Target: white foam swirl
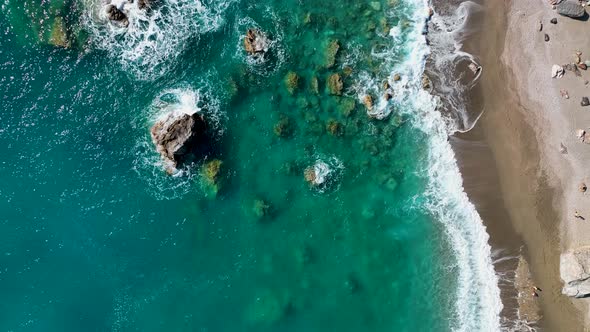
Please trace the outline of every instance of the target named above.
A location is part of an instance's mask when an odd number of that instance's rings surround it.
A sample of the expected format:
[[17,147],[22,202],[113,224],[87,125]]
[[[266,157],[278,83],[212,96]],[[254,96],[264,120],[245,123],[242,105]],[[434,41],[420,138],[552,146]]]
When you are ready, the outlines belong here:
[[212,1],[205,5],[199,0],[160,0],[151,10],[141,10],[135,5],[125,6],[128,14],[129,25],[125,27],[110,23],[105,12],[105,5],[99,0],[85,0],[86,14],[83,21],[86,27],[91,32],[91,40],[94,46],[105,51],[120,64],[123,69],[136,78],[142,80],[150,80],[164,75],[176,61],[174,61],[183,50],[188,39],[219,28],[223,22],[223,13],[234,0],[226,0]]
[[429,181],[426,194],[428,201],[426,207],[438,222],[442,223],[453,251],[458,273],[457,278],[456,302],[454,311],[458,321],[452,325],[454,331],[499,331],[502,306],[498,284],[498,278],[494,270],[491,255],[491,248],[488,242],[489,238],[480,216],[464,191],[463,182],[452,147],[448,141],[448,135],[455,131],[455,125],[436,110],[438,100],[428,92],[422,89],[421,80],[427,57],[430,51],[422,32],[427,18],[428,0],[409,0],[408,4],[414,7],[412,17],[413,29],[405,41],[404,47],[411,51],[403,64],[395,68],[406,76],[406,81],[400,102],[402,109],[412,113],[413,125],[428,136],[429,160],[424,171],[428,173]]

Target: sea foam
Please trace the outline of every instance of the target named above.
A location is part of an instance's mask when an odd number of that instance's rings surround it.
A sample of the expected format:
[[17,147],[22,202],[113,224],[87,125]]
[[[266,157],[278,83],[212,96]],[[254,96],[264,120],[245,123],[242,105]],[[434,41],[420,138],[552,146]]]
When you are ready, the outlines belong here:
[[98,0],[85,0],[86,15],[83,20],[84,25],[90,31],[92,44],[97,48],[106,51],[112,59],[119,63],[122,69],[138,80],[150,80],[160,77],[169,71],[175,60],[184,49],[189,38],[218,29],[223,24],[223,14],[234,0],[221,0],[208,2],[205,6],[200,0],[161,0],[153,9],[140,10],[134,3],[125,7],[128,12],[129,25],[125,27],[109,22],[103,2]]
[[[422,33],[428,18],[428,0],[414,0],[409,2],[414,6],[412,16],[413,28],[404,42],[404,47],[409,50],[404,62],[395,66],[394,70],[406,77],[400,85],[403,89],[397,100],[406,112],[411,112],[412,124],[419,130],[423,131],[428,138],[429,154],[429,161],[423,171],[427,174],[429,180],[426,193],[427,201],[427,212],[443,225],[447,239],[453,251],[456,271],[458,271],[454,313],[458,320],[450,325],[454,331],[500,331],[500,313],[502,309],[498,279],[493,266],[489,238],[480,216],[464,191],[463,182],[452,147],[448,141],[448,136],[457,130],[456,120],[447,117],[437,110],[439,100],[421,87],[422,76],[430,50]],[[392,34],[392,38],[397,38],[396,34]]]

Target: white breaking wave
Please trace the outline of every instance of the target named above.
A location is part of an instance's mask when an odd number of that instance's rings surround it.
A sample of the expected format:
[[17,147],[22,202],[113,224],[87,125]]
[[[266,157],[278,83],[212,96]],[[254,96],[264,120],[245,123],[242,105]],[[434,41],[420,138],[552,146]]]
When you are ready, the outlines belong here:
[[218,29],[223,23],[223,13],[234,0],[220,0],[205,4],[199,0],[159,0],[153,9],[141,10],[134,4],[127,5],[129,25],[125,27],[110,23],[107,17],[103,0],[84,0],[86,14],[82,21],[91,34],[90,38],[93,45],[99,49],[107,51],[112,58],[119,63],[123,70],[140,80],[149,80],[157,78],[165,74],[175,62],[175,60],[184,49],[189,38]]
[[[413,28],[404,42],[404,47],[409,50],[406,60],[395,68],[405,76],[400,85],[403,89],[396,99],[405,111],[412,113],[412,124],[428,136],[429,161],[423,171],[427,173],[429,181],[426,194],[428,212],[444,226],[447,238],[453,251],[458,273],[457,280],[456,301],[454,311],[458,321],[451,326],[454,331],[500,331],[500,313],[503,307],[500,296],[500,291],[492,260],[488,234],[480,216],[464,191],[462,177],[458,167],[454,152],[448,140],[448,135],[454,133],[457,129],[454,121],[445,117],[436,109],[438,100],[422,88],[421,79],[430,50],[422,33],[428,14],[428,0],[410,0],[408,4],[415,7],[411,9]],[[392,39],[397,37],[392,32]]]

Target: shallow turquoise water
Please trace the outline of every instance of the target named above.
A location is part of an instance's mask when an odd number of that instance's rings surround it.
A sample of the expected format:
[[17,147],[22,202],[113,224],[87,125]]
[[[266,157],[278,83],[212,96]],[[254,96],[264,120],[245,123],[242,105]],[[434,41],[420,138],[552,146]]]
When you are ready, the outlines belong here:
[[[206,14],[191,7],[191,1],[164,1],[162,12],[176,18],[158,22],[163,40],[153,37],[149,48],[143,48],[127,37],[113,37],[107,29],[84,16],[71,24],[91,36],[85,48],[58,49],[37,38],[36,23],[18,11],[17,3],[7,0],[2,4],[0,58],[0,87],[3,98],[0,126],[0,286],[0,330],[21,331],[427,331],[442,331],[465,326],[464,312],[481,312],[478,302],[469,310],[457,309],[462,267],[428,192],[433,185],[429,166],[433,164],[431,134],[417,127],[422,115],[414,105],[410,89],[386,107],[393,113],[381,120],[369,119],[360,97],[368,90],[377,100],[383,81],[389,79],[396,89],[404,90],[412,82],[393,83],[393,71],[411,58],[410,35],[424,23],[413,15],[423,8],[410,1],[355,2],[273,1],[219,3],[203,2]],[[223,160],[222,184],[216,195],[203,181],[200,162],[186,167],[182,176],[170,177],[161,168],[149,138],[149,128],[165,103],[176,103],[181,96],[198,96],[198,106],[212,125],[212,147],[206,158]],[[255,26],[266,32],[274,42],[266,63],[249,62],[240,43],[246,29]],[[327,185],[315,189],[304,180],[304,170],[320,160],[333,169]],[[343,96],[329,95],[326,85],[328,77],[337,72],[344,78]],[[326,64],[326,46],[337,39],[340,47],[332,67]],[[298,74],[299,84],[290,94],[284,80],[289,71]],[[185,4],[180,13],[164,9],[172,4]],[[255,208],[262,201],[268,207],[262,217]],[[279,124],[288,125],[285,135],[276,135]],[[387,35],[391,27],[399,32],[397,39]],[[466,219],[459,210],[451,218]],[[76,14],[88,9],[78,3]],[[442,207],[463,208],[458,202]],[[327,126],[338,125],[335,136]],[[313,87],[314,77],[319,81],[317,92]]]

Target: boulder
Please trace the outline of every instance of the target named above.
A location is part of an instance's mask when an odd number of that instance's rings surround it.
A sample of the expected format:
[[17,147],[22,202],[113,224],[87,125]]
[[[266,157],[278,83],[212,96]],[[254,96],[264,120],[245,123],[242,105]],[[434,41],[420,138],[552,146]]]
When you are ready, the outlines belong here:
[[332,171],[329,165],[321,161],[317,161],[313,166],[307,167],[304,171],[304,178],[310,185],[315,186],[319,186],[325,184],[332,172]]
[[269,39],[267,37],[263,32],[259,30],[254,28],[249,28],[244,38],[244,49],[250,56],[257,57],[264,55],[268,50],[270,43]]
[[553,65],[551,71],[552,78],[562,78],[565,73],[565,71],[563,67],[559,65]]
[[581,6],[577,0],[566,0],[556,5],[556,10],[560,15],[569,17],[574,18],[579,18],[584,16],[586,12],[583,6]]
[[129,21],[127,15],[121,10],[114,5],[112,4],[106,7],[106,11],[108,19],[121,25],[122,26],[126,27],[129,25]]
[[196,112],[190,114],[178,111],[172,111],[159,118],[152,127],[150,131],[152,140],[155,146],[157,151],[161,156],[165,163],[167,172],[172,174],[176,172],[178,167],[192,154],[197,146],[202,142],[207,126],[202,116]]
[[557,24],[557,18],[552,18],[550,21],[550,23],[555,24]]
[[563,253],[560,258],[560,274],[564,284],[562,291],[563,294],[572,297],[581,298],[590,295],[590,273],[585,271],[590,271],[590,247],[582,247]]

